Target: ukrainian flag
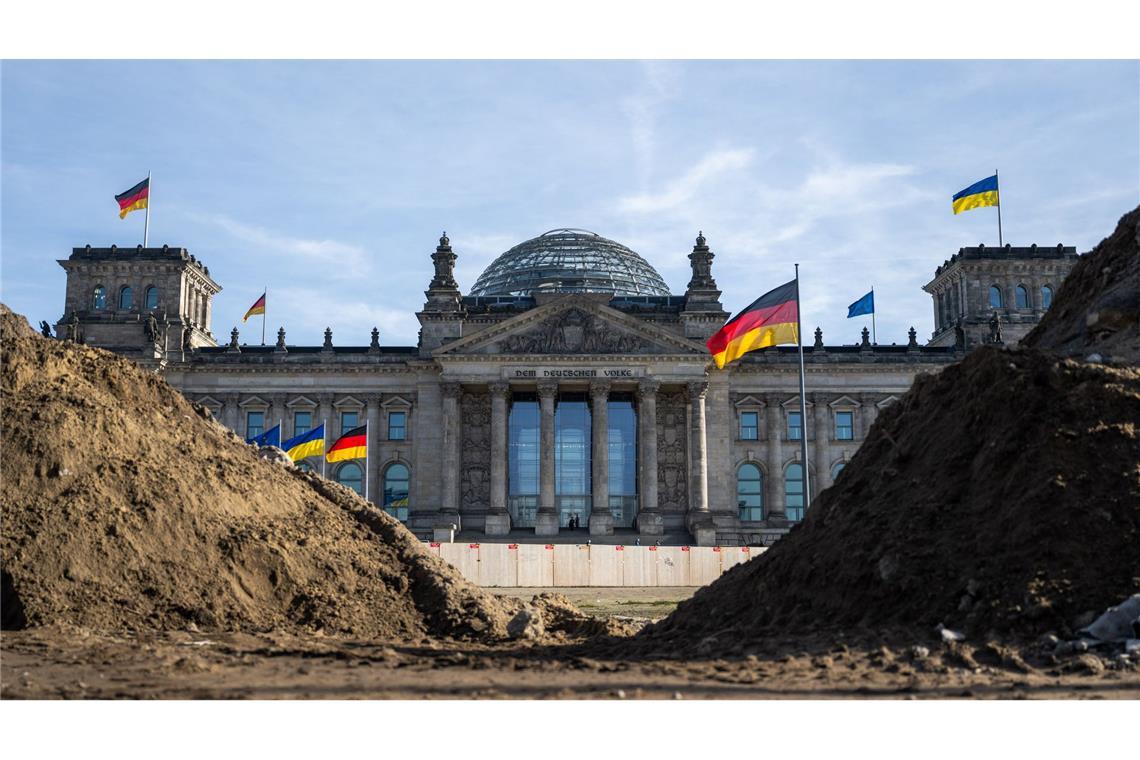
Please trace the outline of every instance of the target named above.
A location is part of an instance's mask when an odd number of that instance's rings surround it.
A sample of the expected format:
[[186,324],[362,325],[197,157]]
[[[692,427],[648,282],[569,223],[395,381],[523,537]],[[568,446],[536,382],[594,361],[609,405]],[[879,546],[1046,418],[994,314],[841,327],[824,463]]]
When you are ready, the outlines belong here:
[[306,433],[296,436],[284,442],[282,447],[294,462],[312,456],[323,455],[325,442],[324,429],[324,423]]
[[991,206],[999,206],[998,178],[996,174],[972,185],[955,194],[952,199],[952,208],[955,215],[975,208]]

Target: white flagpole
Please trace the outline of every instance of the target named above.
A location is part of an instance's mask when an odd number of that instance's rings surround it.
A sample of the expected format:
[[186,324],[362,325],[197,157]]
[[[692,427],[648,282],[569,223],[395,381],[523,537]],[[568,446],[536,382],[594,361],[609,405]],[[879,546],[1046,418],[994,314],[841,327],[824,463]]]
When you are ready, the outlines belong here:
[[366,420],[365,429],[366,427],[366,448],[364,479],[364,497],[367,502],[369,496],[369,482],[370,478],[369,455],[370,442],[368,424],[368,420]]
[[327,453],[326,449],[327,437],[328,432],[327,425],[327,419],[322,419],[322,443],[323,441],[322,450],[322,477],[327,477]]
[[266,284],[263,294],[264,301],[263,306],[263,327],[262,332],[261,345],[265,346],[265,334],[267,314],[267,286]]
[[144,225],[144,241],[143,245],[144,249],[148,246],[149,218],[151,205],[151,173],[148,169],[148,183],[147,181],[148,194],[146,211]]
[[[796,282],[797,320],[797,340],[799,348],[801,433],[801,456],[803,495],[803,501],[805,514],[810,501],[809,473],[808,469],[807,448],[808,422],[806,411],[806,400],[804,358],[803,350],[801,308],[798,267],[798,263],[795,264]],[[817,438],[822,432],[816,430]]]

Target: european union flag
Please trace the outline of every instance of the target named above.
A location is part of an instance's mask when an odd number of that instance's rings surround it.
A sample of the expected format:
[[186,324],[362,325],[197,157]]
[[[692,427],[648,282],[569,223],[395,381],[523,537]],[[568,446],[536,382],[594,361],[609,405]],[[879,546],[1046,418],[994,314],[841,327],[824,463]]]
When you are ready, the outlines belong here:
[[280,423],[277,426],[257,436],[247,439],[247,443],[262,446],[272,446],[280,448],[281,444],[280,439]]
[[850,305],[847,317],[849,318],[861,315],[870,314],[874,314],[874,295],[872,289],[869,293]]

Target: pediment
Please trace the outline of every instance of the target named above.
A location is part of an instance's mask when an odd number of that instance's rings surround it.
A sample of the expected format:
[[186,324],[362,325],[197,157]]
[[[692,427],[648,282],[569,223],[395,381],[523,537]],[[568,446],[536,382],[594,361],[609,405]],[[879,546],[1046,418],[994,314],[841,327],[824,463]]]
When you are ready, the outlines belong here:
[[845,395],[836,399],[829,403],[829,406],[834,409],[839,408],[859,407],[861,402],[849,396]]
[[752,395],[745,395],[737,400],[734,405],[737,407],[758,407],[762,408],[766,406],[764,401]]
[[899,399],[896,395],[891,395],[875,403],[879,409],[883,409],[892,404],[897,402]]
[[252,396],[246,399],[245,399],[238,404],[239,408],[260,407],[268,407],[270,406],[269,402],[257,396]]
[[[781,403],[781,406],[790,411],[799,411],[800,403],[800,396],[796,395]],[[814,403],[810,400],[808,400],[805,405],[807,409],[814,409]]]
[[365,407],[365,403],[351,396],[346,396],[336,400],[333,404],[333,408],[338,410],[343,409],[357,409]]
[[479,355],[689,355],[707,357],[707,351],[698,343],[584,297],[566,296],[445,345],[434,352],[434,356]]
[[196,399],[196,403],[210,408],[214,411],[220,410],[223,406],[222,402],[208,395],[202,396]]
[[412,405],[411,401],[406,399],[398,395],[385,399],[380,406],[385,409],[398,408],[410,408]]
[[318,406],[316,402],[304,396],[299,396],[287,402],[286,406],[289,408],[314,408]]

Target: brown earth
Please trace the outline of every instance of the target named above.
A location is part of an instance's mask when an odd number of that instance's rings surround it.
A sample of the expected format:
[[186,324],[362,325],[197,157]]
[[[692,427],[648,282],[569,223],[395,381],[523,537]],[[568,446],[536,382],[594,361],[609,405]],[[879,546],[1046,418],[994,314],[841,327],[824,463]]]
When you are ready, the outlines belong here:
[[[919,378],[904,397],[880,416],[852,461],[831,488],[820,494],[803,523],[761,557],[732,569],[628,644],[630,652],[736,653],[779,632],[892,626],[919,635],[940,624],[969,632],[1024,639],[1048,632],[1072,638],[1079,621],[1140,591],[1140,372],[1134,362],[1140,257],[1136,238],[1139,208],[1124,216],[1115,233],[1084,257],[1065,282],[1047,319],[1025,341],[1034,348],[1003,350],[984,346],[937,375]],[[1076,362],[1057,356],[1078,349],[1134,358],[1114,366]]]
[[254,450],[156,376],[109,352],[40,337],[18,316],[0,306],[1,376],[5,427],[0,445],[2,513],[3,628],[68,624],[108,630],[183,629],[242,631],[303,630],[334,634],[414,640],[427,636],[500,638],[519,603],[494,598],[463,580],[451,566],[431,555],[403,526],[338,484],[260,459]]
[[1135,364],[1140,358],[1140,206],[1125,215],[1114,232],[1080,260],[1062,284],[1052,306],[1037,326],[1022,340],[1022,345],[1049,350],[1064,355],[1086,356],[1098,352],[1103,359]]

